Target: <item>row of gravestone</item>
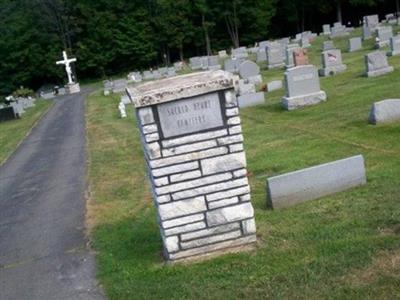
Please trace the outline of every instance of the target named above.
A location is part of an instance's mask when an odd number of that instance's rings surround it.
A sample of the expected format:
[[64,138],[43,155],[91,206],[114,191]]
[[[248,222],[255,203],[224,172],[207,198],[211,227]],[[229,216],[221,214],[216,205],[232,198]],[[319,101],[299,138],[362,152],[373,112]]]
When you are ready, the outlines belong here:
[[8,103],[10,104],[6,105],[4,104],[0,106],[0,122],[6,121],[14,119],[21,118],[25,111],[30,108],[35,106],[35,99],[30,97],[25,98],[23,97],[16,97],[18,98],[11,97],[7,97]]

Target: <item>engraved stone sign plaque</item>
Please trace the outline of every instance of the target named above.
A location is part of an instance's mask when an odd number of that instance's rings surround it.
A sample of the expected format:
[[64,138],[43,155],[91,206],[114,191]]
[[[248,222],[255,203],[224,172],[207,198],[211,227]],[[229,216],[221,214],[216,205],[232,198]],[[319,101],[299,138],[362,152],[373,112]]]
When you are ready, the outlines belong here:
[[161,129],[164,137],[167,138],[220,127],[224,125],[221,109],[221,106],[218,93],[212,93],[183,100],[164,103],[157,106],[157,109],[160,121]]

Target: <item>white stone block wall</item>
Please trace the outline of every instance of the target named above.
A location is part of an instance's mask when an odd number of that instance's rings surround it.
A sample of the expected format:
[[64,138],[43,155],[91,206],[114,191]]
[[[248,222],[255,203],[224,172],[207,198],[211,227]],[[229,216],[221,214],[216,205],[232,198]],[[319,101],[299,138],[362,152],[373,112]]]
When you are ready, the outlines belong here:
[[152,186],[153,196],[157,211],[159,224],[164,246],[165,257],[169,260],[177,260],[256,242],[256,231],[253,208],[250,202],[250,189],[247,177],[246,160],[243,144],[243,138],[237,100],[233,88],[222,92],[225,96],[223,107],[225,122],[223,127],[205,132],[190,134],[175,138],[162,139],[162,135],[155,111],[157,105],[137,108],[137,115]]

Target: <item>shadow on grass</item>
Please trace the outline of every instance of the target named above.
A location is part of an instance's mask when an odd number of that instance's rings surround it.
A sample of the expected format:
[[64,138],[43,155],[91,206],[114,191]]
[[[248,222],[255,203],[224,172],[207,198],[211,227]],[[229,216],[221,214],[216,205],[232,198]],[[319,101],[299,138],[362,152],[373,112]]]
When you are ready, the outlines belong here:
[[100,225],[94,229],[95,243],[95,248],[98,253],[98,259],[100,264],[104,264],[106,260],[112,259],[113,263],[117,264],[126,263],[132,265],[149,265],[163,262],[162,253],[162,242],[160,236],[159,230],[156,223],[156,218],[153,210],[147,209],[137,214],[137,218],[125,218],[117,223]]

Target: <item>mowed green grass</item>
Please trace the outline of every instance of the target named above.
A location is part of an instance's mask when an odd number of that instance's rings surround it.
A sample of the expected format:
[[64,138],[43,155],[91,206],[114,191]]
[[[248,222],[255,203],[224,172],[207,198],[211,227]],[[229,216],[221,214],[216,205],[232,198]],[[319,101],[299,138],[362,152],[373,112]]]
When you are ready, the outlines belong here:
[[[152,204],[138,130],[133,115],[133,108],[129,107],[129,118],[123,120],[118,117],[118,96],[104,97],[96,92],[89,97],[87,113],[88,139],[90,159],[89,174],[91,193],[88,209],[88,219],[94,249],[97,253],[98,277],[110,299],[356,299],[400,299],[400,122],[379,126],[368,125],[367,119],[372,103],[387,98],[400,98],[400,57],[389,58],[389,63],[395,67],[395,72],[378,78],[364,78],[364,54],[372,50],[372,42],[365,43],[366,49],[351,54],[346,51],[346,39],[335,39],[335,44],[343,50],[344,61],[348,66],[348,72],[328,78],[321,78],[321,86],[328,96],[328,101],[319,105],[291,112],[284,111],[279,104],[285,90],[267,94],[265,105],[241,110],[253,205],[256,213],[258,242],[257,249],[251,252],[232,254],[197,263],[169,265],[165,264],[161,255],[162,244],[156,221],[155,209]],[[286,209],[272,211],[266,208],[266,181],[268,177],[358,154],[365,155],[368,181],[367,185]],[[317,66],[321,65],[319,50],[323,40],[319,37],[310,50],[310,60]],[[283,70],[263,71],[265,81],[283,77]]]
[[26,135],[39,118],[46,112],[50,105],[52,105],[52,102],[43,100],[37,100],[35,107],[27,109],[25,113],[22,117],[23,118],[0,123],[0,165],[7,159],[16,148],[20,142]]

